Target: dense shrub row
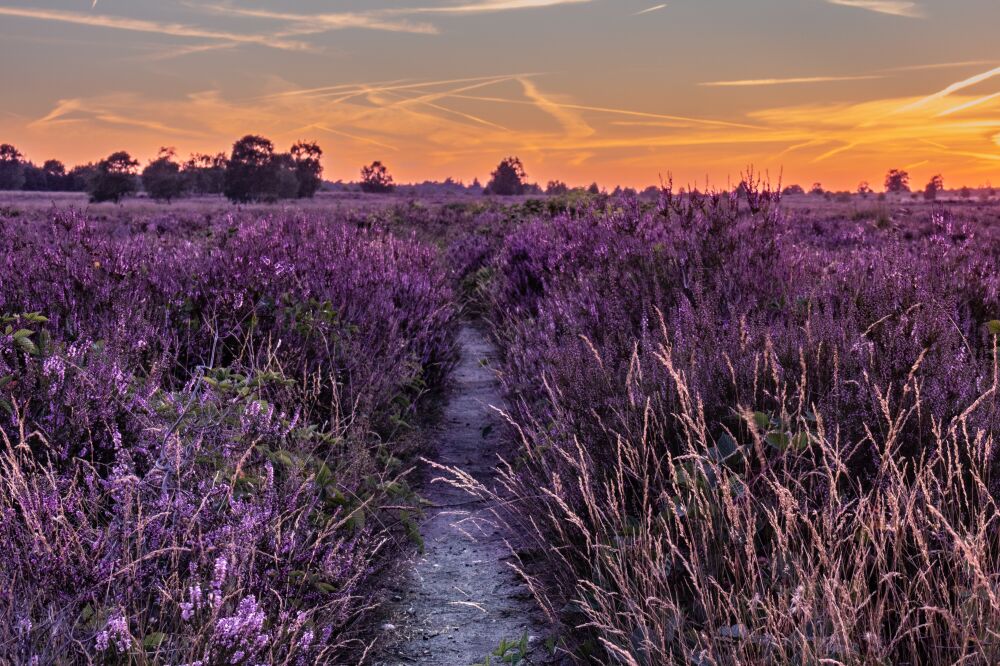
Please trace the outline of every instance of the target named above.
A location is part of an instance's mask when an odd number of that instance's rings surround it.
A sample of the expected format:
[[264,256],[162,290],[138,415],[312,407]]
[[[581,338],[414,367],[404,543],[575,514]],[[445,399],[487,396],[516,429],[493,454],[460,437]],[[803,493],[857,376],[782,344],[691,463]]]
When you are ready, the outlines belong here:
[[573,649],[601,663],[995,663],[1000,657],[1000,548],[997,505],[1000,481],[995,441],[1000,410],[996,353],[1000,324],[1000,254],[987,226],[935,211],[927,221],[907,220],[904,229],[877,229],[865,221],[802,219],[782,211],[774,195],[752,189],[744,202],[730,195],[677,197],[667,191],[653,209],[633,199],[613,200],[602,209],[521,224],[499,241],[475,233],[452,244],[484,298],[503,356],[502,375],[522,450],[502,471],[504,517],[527,544],[520,565],[549,616],[574,631]]
[[99,221],[74,212],[53,212],[43,219],[0,217],[0,538],[0,661],[215,664],[350,662],[366,647],[358,638],[372,607],[373,580],[413,527],[417,507],[398,460],[421,392],[438,382],[451,359],[454,312],[450,288],[434,249],[372,231],[296,214],[227,216],[215,221],[166,217],[127,222]]

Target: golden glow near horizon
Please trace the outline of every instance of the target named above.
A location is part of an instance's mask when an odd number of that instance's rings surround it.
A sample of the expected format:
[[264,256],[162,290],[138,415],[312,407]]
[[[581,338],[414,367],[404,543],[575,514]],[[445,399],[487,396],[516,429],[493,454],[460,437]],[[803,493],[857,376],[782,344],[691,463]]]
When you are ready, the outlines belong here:
[[750,164],[785,182],[852,190],[863,179],[878,187],[889,168],[910,168],[915,186],[941,172],[948,186],[1000,183],[1000,53],[993,33],[1000,22],[1000,6],[991,0],[676,0],[417,0],[407,3],[372,0],[258,0],[252,3],[142,0],[0,0],[0,86],[0,142],[11,142],[36,163],[54,157],[75,165],[123,148],[144,161],[166,144],[182,153],[224,151],[243,133],[263,133],[284,150],[297,139],[317,140],[325,149],[327,178],[355,180],[361,165],[377,159],[387,163],[398,181],[484,178],[505,155],[520,155],[532,180],[646,186],[671,173],[677,182],[725,186]]

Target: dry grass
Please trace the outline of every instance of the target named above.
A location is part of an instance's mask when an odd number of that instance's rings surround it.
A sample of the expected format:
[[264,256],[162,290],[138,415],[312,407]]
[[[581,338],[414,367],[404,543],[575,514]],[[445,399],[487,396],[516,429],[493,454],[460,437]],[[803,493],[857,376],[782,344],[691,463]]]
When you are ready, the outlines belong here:
[[[597,460],[582,442],[561,443],[544,424],[515,424],[522,446],[519,459],[501,467],[501,488],[488,490],[457,470],[450,470],[453,483],[492,500],[497,514],[519,538],[520,553],[540,554],[542,561],[515,564],[552,620],[569,624],[591,639],[575,646],[576,656],[632,665],[677,664],[985,664],[1000,661],[1000,571],[993,434],[968,427],[969,417],[996,397],[996,360],[993,384],[962,415],[947,423],[935,422],[919,459],[899,456],[900,434],[921,412],[919,361],[903,386],[870,388],[882,396],[882,422],[867,424],[867,442],[841,441],[837,427],[815,417],[794,382],[779,379],[762,354],[760,385],[784,407],[768,425],[746,405],[735,405],[753,445],[726,454],[711,435],[699,399],[693,395],[665,337],[656,358],[681,409],[665,413],[661,394],[643,394],[623,384],[632,411],[603,422],[615,450]],[[868,479],[851,473],[849,460],[859,446],[879,450],[878,473]],[[551,390],[549,400],[558,406],[560,397]],[[776,454],[774,440],[789,447]],[[671,454],[679,438],[683,450]],[[633,366],[634,374],[653,370]]]

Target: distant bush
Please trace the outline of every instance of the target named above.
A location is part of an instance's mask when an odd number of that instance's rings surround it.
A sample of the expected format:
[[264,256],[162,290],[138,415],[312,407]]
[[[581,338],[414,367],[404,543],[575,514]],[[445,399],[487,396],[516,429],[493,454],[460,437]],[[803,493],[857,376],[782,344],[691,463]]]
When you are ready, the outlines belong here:
[[126,151],[119,151],[102,160],[97,164],[89,178],[87,189],[91,202],[111,202],[118,203],[124,198],[135,193],[138,189],[136,170],[139,164]]
[[553,180],[548,182],[545,193],[549,195],[566,195],[569,191],[569,187],[564,182],[557,180]]
[[0,147],[0,190],[19,190],[24,186],[25,180],[23,160],[23,155],[12,145],[3,143]]
[[319,188],[322,169],[320,164],[321,150],[315,143],[300,142],[293,145],[291,153],[283,154],[275,153],[273,142],[263,137],[248,134],[235,143],[230,157],[226,164],[224,179],[224,194],[233,202],[271,202],[281,199],[312,197]]
[[298,142],[291,147],[291,168],[297,181],[296,198],[312,198],[320,188],[322,184],[322,171],[321,158],[323,153],[321,148],[315,142]]
[[892,169],[888,173],[885,180],[885,192],[898,194],[910,192],[909,182],[910,176],[906,171],[896,169]]
[[180,165],[174,160],[175,154],[173,148],[161,148],[158,157],[150,162],[140,175],[144,190],[155,200],[169,202],[183,195],[187,186],[187,182]]
[[935,175],[930,180],[925,187],[924,192],[924,196],[925,200],[932,201],[936,200],[939,194],[944,188],[943,179],[941,175]]
[[524,195],[526,174],[521,160],[516,157],[508,157],[501,162],[492,174],[491,180],[485,188],[485,193],[502,196]]
[[396,188],[393,179],[386,166],[379,161],[375,161],[371,165],[363,167],[361,171],[361,181],[360,185],[363,191],[367,193],[387,193],[391,192]]
[[273,201],[277,199],[276,182],[278,167],[275,158],[273,142],[263,137],[252,135],[247,135],[235,143],[226,168],[225,177],[224,193],[232,202]]
[[212,195],[223,194],[225,189],[225,178],[228,161],[227,157],[223,152],[216,155],[200,154],[193,154],[183,166],[182,172],[186,180],[186,189],[190,192],[201,195]]

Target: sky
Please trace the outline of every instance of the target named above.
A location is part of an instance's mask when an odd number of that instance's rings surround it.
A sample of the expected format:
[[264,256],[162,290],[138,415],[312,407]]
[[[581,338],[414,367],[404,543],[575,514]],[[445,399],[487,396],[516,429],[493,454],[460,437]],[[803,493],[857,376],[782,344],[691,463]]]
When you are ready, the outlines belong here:
[[267,0],[0,0],[0,142],[10,142],[36,163],[55,157],[72,166],[124,149],[145,163],[164,145],[181,153],[228,151],[234,140],[248,133],[263,134],[285,151],[297,140],[315,140],[323,147],[326,178],[356,180],[362,165],[381,159],[400,182],[484,179],[507,154],[520,156],[531,181],[644,187],[671,176],[679,184],[725,187],[750,165],[785,184],[821,182],[828,189],[854,189],[863,180],[880,187],[887,169],[906,168],[918,186],[940,172],[947,186],[1000,184],[1000,2],[993,0]]

